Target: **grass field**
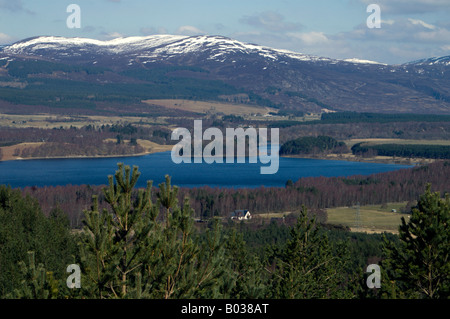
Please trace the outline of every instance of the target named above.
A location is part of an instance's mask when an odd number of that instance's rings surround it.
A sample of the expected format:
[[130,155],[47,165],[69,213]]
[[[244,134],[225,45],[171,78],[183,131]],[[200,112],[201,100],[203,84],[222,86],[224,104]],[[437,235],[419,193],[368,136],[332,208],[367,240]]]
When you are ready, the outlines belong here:
[[[328,216],[328,224],[348,226],[352,232],[380,233],[387,232],[395,234],[398,234],[398,228],[401,223],[401,219],[403,216],[407,222],[410,215],[400,213],[401,210],[408,202],[401,202],[399,203],[389,203],[382,207],[379,205],[374,205],[360,206],[360,226],[356,228],[356,209],[351,207],[344,207],[330,208],[326,209]],[[253,217],[270,220],[272,218],[283,218],[293,213],[291,212],[273,212],[269,213],[254,214]],[[396,210],[396,212],[392,212],[392,210]]]
[[[401,223],[401,219],[403,216],[407,222],[409,215],[399,213],[400,209],[406,205],[406,201],[399,203],[389,203],[383,208],[379,205],[360,206],[360,216],[361,226],[356,228],[356,208],[350,207],[345,207],[331,208],[327,209],[328,217],[328,223],[331,224],[342,225],[350,227],[352,231],[363,231],[371,233],[378,233],[385,232],[398,233],[398,227]],[[397,212],[391,212],[394,208]]]
[[265,219],[276,218],[280,218],[285,217],[293,213],[291,212],[283,212],[279,213],[274,212],[270,213],[266,213],[256,214],[252,217],[256,217]]
[[188,111],[205,114],[210,113],[222,113],[226,115],[235,115],[244,116],[255,114],[259,114],[263,115],[272,112],[277,112],[277,110],[272,108],[266,107],[261,107],[244,104],[236,104],[215,102],[193,101],[189,100],[173,99],[164,99],[160,100],[147,100],[141,101],[150,105],[156,105],[161,106],[166,108],[183,110]]
[[352,139],[344,141],[348,147],[352,147],[354,145],[358,143],[365,143],[365,145],[393,144],[414,145],[450,145],[450,140],[420,140],[400,139],[378,138],[369,138],[365,139]]
[[164,118],[135,117],[127,116],[122,117],[116,116],[99,116],[95,115],[71,116],[65,116],[50,114],[17,115],[14,114],[0,114],[0,127],[27,128],[31,127],[34,128],[39,128],[50,129],[63,127],[64,128],[75,127],[80,128],[84,126],[91,125],[97,126],[130,123],[142,125],[167,124]]

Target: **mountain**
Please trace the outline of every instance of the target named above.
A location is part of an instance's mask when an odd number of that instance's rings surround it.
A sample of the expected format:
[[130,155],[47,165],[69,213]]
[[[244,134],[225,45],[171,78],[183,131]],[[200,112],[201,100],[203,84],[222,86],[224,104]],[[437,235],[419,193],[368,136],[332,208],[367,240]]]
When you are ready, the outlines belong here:
[[[0,49],[0,99],[13,103],[58,106],[83,104],[94,108],[100,103],[129,102],[134,93],[133,100],[157,98],[185,98],[209,100],[224,100],[274,106],[287,113],[304,112],[318,112],[322,110],[393,113],[419,113],[450,114],[450,56],[420,60],[400,65],[388,65],[371,61],[354,59],[340,60],[309,55],[242,42],[221,36],[192,36],[154,35],[155,36],[122,38],[106,41],[81,38],[70,38],[47,36],[26,39]],[[32,93],[38,91],[42,97],[41,101],[33,98]],[[66,86],[72,86],[73,102]]]

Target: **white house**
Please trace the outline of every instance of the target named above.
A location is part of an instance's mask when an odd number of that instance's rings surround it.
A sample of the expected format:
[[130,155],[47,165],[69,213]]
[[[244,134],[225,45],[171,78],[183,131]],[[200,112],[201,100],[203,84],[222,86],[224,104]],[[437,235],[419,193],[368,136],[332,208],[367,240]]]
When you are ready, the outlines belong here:
[[236,210],[232,213],[231,214],[231,219],[244,220],[248,220],[252,218],[250,212],[247,210]]

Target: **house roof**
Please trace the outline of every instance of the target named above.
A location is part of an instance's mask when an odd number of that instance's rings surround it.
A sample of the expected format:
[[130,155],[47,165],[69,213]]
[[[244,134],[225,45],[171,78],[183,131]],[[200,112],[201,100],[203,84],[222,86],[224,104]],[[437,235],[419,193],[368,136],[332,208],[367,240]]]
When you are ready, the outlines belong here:
[[235,210],[232,214],[232,216],[244,216],[248,213],[250,212],[247,210]]

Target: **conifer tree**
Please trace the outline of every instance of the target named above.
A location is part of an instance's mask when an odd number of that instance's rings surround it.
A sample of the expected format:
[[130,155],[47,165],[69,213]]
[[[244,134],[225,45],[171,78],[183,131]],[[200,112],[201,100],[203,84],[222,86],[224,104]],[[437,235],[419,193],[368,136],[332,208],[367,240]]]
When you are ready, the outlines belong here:
[[[114,177],[109,175],[109,186],[104,189],[105,199],[112,211],[105,210],[100,214],[98,210],[97,198],[94,197],[93,210],[85,212],[85,237],[82,243],[85,268],[90,278],[95,284],[96,297],[107,297],[126,298],[128,291],[129,285],[133,278],[133,274],[138,272],[142,264],[142,258],[149,240],[149,233],[153,225],[151,221],[155,212],[151,199],[151,182],[148,182],[145,190],[139,190],[136,198],[133,197],[133,191],[139,177],[140,173],[136,167],[131,168],[120,163]],[[103,294],[106,288],[107,294]]]
[[178,187],[174,186],[172,188],[170,178],[167,174],[165,177],[165,183],[161,183],[159,186],[159,192],[157,196],[159,203],[166,209],[165,216],[166,226],[169,227],[170,220],[169,219],[171,209],[174,209],[178,204],[177,193],[178,195]]
[[22,278],[21,286],[14,291],[13,296],[14,298],[27,299],[42,299],[57,298],[59,290],[59,282],[53,278],[53,273],[46,270],[43,264],[36,265],[35,258],[35,251],[28,251],[28,264],[22,261],[20,261],[18,265],[22,274],[23,280]]
[[[82,273],[92,284],[87,283],[84,293],[91,298],[216,298],[223,294],[223,287],[227,286],[225,272],[227,268],[227,261],[224,257],[224,244],[219,221],[215,222],[211,230],[206,231],[203,238],[194,230],[193,223],[194,212],[190,205],[188,197],[184,199],[183,206],[179,207],[177,198],[178,188],[171,185],[170,177],[166,176],[165,183],[160,184],[156,203],[152,203],[152,183],[148,181],[146,189],[133,190],[140,175],[137,167],[131,168],[118,163],[119,168],[116,172],[115,177],[109,176],[109,186],[104,189],[105,199],[110,208],[99,212],[97,198],[94,198],[93,208],[85,213],[85,230],[81,248]],[[164,211],[163,223],[159,217],[160,210]]]
[[233,286],[230,292],[229,298],[250,299],[264,298],[267,287],[266,286],[266,277],[264,271],[263,265],[260,260],[256,255],[249,252],[242,234],[233,229],[226,243],[227,255],[231,262],[230,269],[232,273]]
[[431,184],[427,184],[425,193],[420,197],[416,208],[412,209],[409,221],[402,217],[402,223],[399,228],[399,236],[400,242],[397,246],[385,238],[384,250],[386,257],[381,266],[386,269],[386,275],[383,279],[382,286],[387,297],[426,298],[450,298],[450,262],[449,258],[450,246],[450,234],[449,230],[450,214],[450,198],[448,194],[442,199],[439,192],[431,193]]
[[101,214],[98,209],[98,197],[94,194],[92,210],[84,212],[85,218],[83,222],[85,226],[82,238],[79,244],[80,248],[80,263],[83,274],[81,286],[85,294],[92,298],[105,298],[117,296],[113,282],[116,270],[117,249],[114,245],[113,241],[114,231],[112,223],[112,215],[105,209]]
[[274,262],[271,270],[267,268],[272,276],[272,289],[269,296],[273,298],[294,299],[331,298],[349,298],[351,293],[340,288],[345,280],[345,268],[347,260],[347,254],[344,247],[340,247],[334,252],[326,234],[323,233],[316,223],[315,218],[310,218],[307,213],[307,209],[303,207],[297,222],[291,229],[290,234],[290,238],[283,249],[273,252],[271,257]]

